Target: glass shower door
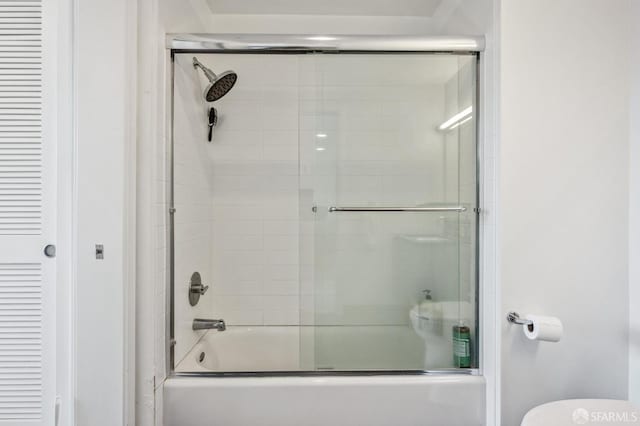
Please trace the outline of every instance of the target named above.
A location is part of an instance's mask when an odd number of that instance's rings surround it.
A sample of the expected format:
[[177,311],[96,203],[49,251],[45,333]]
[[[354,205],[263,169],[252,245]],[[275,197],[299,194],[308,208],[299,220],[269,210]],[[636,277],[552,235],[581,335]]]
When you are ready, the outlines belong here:
[[417,371],[446,368],[471,368],[476,366],[477,284],[476,263],[477,245],[476,116],[476,55],[407,54],[397,55],[361,54],[319,55],[300,57],[300,189],[301,356],[304,369],[327,371]]

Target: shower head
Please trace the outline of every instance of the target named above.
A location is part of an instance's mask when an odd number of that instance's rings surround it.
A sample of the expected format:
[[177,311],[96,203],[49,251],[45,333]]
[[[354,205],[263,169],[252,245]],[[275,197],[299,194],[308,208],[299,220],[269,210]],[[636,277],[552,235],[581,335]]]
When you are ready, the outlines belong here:
[[212,70],[211,70],[205,66],[195,57],[193,57],[193,64],[194,68],[200,67],[210,83],[205,90],[204,95],[207,102],[212,102],[218,100],[228,93],[234,86],[237,80],[237,74],[232,71],[226,71],[217,76]]

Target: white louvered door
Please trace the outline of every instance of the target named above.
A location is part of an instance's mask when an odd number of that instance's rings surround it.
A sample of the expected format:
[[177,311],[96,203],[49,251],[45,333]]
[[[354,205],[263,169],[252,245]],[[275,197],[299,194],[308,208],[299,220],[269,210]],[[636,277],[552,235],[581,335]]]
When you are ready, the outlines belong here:
[[[54,15],[55,0],[0,0],[0,425],[54,425],[55,361],[55,259],[45,256],[43,250],[47,244],[55,244],[56,139],[55,112],[55,31],[47,17]],[[51,31],[51,36],[43,37],[43,31]]]

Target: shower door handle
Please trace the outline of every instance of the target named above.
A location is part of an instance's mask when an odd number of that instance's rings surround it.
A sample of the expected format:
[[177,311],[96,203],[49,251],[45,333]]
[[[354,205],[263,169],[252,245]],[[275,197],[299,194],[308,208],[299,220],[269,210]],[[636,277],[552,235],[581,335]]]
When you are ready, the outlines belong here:
[[464,212],[468,209],[463,206],[441,207],[343,207],[333,206],[328,208],[328,212],[460,212],[458,213]]

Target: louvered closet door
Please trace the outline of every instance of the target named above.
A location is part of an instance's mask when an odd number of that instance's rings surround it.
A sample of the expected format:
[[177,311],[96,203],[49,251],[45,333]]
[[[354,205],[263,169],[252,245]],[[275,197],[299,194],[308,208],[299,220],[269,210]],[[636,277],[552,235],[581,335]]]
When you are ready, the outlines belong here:
[[54,425],[54,331],[55,259],[44,256],[44,245],[55,243],[55,131],[54,86],[42,85],[54,81],[53,67],[55,56],[51,44],[43,42],[43,18],[50,17],[48,8],[53,6],[54,0],[0,0],[0,424],[23,425]]

